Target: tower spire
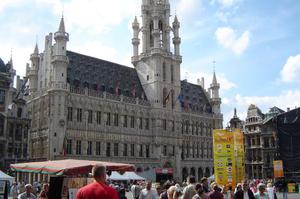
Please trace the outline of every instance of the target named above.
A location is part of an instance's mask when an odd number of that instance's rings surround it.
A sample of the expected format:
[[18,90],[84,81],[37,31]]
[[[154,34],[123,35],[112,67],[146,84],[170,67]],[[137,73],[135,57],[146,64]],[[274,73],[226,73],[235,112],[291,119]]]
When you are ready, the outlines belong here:
[[39,54],[38,46],[37,42],[34,49],[34,54]]
[[64,21],[64,17],[62,14],[61,20],[59,26],[58,32],[65,32],[65,26]]

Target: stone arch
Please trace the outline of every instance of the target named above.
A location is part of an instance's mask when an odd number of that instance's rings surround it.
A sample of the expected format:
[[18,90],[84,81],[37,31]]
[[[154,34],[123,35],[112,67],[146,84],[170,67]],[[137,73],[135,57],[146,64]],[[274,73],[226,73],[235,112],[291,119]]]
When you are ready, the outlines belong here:
[[205,172],[205,176],[208,177],[210,176],[210,169],[207,167],[206,166]]
[[185,166],[182,170],[182,181],[186,180],[186,179],[188,176],[188,170]]
[[204,178],[203,171],[203,170],[200,166],[198,169],[198,180],[200,181],[203,176]]

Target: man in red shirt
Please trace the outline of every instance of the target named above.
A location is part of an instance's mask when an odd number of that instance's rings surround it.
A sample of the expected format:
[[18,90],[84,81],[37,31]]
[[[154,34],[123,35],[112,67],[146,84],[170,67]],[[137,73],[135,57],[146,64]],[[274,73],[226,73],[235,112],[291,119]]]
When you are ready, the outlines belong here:
[[79,189],[79,190],[76,195],[76,199],[95,199],[99,198],[104,199],[118,199],[118,195],[117,191],[110,187],[105,184],[106,178],[106,169],[104,165],[98,164],[92,168],[92,173],[94,180],[94,182]]

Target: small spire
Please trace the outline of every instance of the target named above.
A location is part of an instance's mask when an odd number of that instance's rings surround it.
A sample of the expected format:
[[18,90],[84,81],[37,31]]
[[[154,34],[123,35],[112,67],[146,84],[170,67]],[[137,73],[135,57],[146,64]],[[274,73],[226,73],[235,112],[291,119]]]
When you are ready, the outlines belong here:
[[64,17],[62,16],[59,26],[59,28],[58,32],[65,32],[65,26],[64,21]]
[[216,75],[214,70],[213,75],[213,81],[212,82],[213,84],[217,84],[217,80]]
[[234,118],[237,118],[237,111],[235,107],[234,110]]
[[179,23],[177,16],[177,14],[175,12],[174,23]]
[[34,49],[34,54],[39,54],[38,46],[37,42]]

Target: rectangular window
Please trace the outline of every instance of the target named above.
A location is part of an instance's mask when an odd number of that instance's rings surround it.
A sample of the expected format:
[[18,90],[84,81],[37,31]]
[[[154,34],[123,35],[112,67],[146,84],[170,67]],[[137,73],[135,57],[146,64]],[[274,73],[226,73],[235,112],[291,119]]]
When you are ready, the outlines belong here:
[[173,146],[172,153],[173,157],[175,154],[175,146]]
[[149,158],[150,156],[150,146],[148,145],[146,145],[146,157]]
[[139,129],[143,129],[143,118],[141,117],[139,121]]
[[1,105],[5,103],[5,90],[0,90],[0,103]]
[[163,156],[167,156],[167,146],[165,144],[163,147]]
[[166,119],[163,119],[163,130],[165,130],[166,132],[167,128],[167,123]]
[[123,127],[126,127],[127,129],[127,123],[128,123],[127,119],[127,115],[124,115],[124,120]]
[[107,143],[106,146],[106,156],[108,157],[112,156],[111,155],[110,149],[111,147],[110,143]]
[[114,126],[118,126],[118,114],[116,112],[114,115]]
[[72,107],[68,107],[67,119],[68,121],[72,121],[73,115],[73,108]]
[[114,156],[118,156],[118,143],[114,143]]
[[143,145],[141,143],[140,147],[139,156],[142,157],[143,157]]
[[106,125],[109,126],[110,126],[111,122],[110,121],[110,113],[106,113],[107,118],[106,119]]
[[97,123],[97,124],[101,124],[101,112],[99,111],[97,111],[97,117],[96,115]]
[[146,130],[149,130],[149,118],[146,118],[145,121],[146,122],[145,126]]
[[70,139],[68,139],[67,142],[66,150],[66,154],[72,154],[72,140]]
[[131,156],[133,156],[134,158],[135,154],[135,145],[133,144],[131,144]]
[[127,146],[127,144],[124,144],[123,156],[125,156],[125,158],[128,154],[127,149],[128,151]]
[[172,132],[176,131],[175,130],[175,123],[176,122],[172,121]]
[[77,121],[80,122],[82,121],[82,109],[78,108],[77,111]]
[[82,141],[78,140],[76,142],[76,155],[81,155],[81,142]]
[[92,142],[90,141],[88,141],[87,154],[88,155],[92,155]]
[[91,123],[93,122],[93,111],[92,110],[88,110],[88,123],[92,124]]
[[101,155],[101,142],[96,142],[96,155],[99,156]]
[[133,128],[134,128],[134,122],[135,124],[134,120],[134,116],[131,116],[130,119],[130,127]]

